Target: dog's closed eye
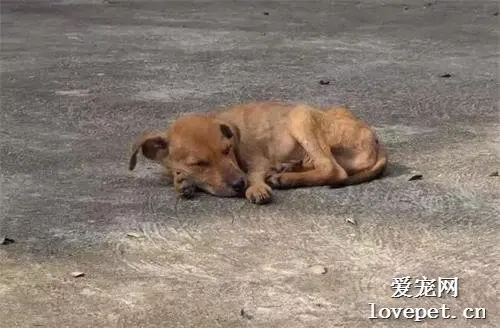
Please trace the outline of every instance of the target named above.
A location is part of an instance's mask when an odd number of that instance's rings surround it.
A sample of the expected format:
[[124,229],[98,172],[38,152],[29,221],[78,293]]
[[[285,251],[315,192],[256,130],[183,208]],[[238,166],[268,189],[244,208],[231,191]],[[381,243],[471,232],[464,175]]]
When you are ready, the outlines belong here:
[[210,162],[205,160],[199,160],[195,161],[189,164],[189,165],[194,166],[202,167],[206,167],[210,165]]

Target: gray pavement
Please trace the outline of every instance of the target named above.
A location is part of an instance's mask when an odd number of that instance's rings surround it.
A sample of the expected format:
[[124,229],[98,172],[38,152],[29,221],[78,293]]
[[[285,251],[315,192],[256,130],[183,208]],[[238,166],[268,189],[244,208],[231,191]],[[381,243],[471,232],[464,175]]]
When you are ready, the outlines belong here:
[[[86,0],[34,1],[3,0],[1,4],[1,198],[0,234],[16,241],[0,247],[0,327],[496,327],[500,326],[498,290],[500,256],[499,219],[500,178],[488,175],[499,170],[498,53],[499,30],[498,3],[492,0],[434,1],[363,0],[355,1],[96,1]],[[191,201],[179,200],[157,166],[141,159],[135,172],[126,171],[130,144],[138,133],[167,126],[177,116],[246,101],[270,99],[301,101],[319,105],[344,103],[376,127],[390,152],[391,163],[384,178],[366,184],[338,189],[314,188],[276,192],[275,203],[260,208],[241,199],[220,199],[201,194]],[[460,297],[392,298],[391,279],[408,275],[414,278],[459,277]],[[370,319],[370,302],[378,307],[449,307],[456,319],[427,319],[417,324],[411,319]],[[486,308],[487,319],[463,319],[461,311],[469,306]],[[407,181],[414,172],[422,174],[423,180]],[[81,270],[86,276],[75,278],[70,274]],[[330,85],[320,85],[318,80],[330,80]]]

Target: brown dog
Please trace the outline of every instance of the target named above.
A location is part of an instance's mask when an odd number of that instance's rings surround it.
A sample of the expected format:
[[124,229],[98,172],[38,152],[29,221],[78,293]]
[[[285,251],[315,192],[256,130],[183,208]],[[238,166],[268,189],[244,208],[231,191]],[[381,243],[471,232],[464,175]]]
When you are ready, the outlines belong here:
[[271,187],[284,188],[325,185],[336,186],[354,184],[374,179],[382,173],[387,163],[387,155],[373,130],[346,108],[335,108],[319,110],[306,105],[296,105],[277,102],[262,102],[233,106],[227,110],[201,115],[186,116],[174,122],[167,133],[145,134],[136,142],[130,164],[130,170],[135,167],[137,153],[140,147],[146,157],[162,163],[173,176],[176,189],[188,194],[194,185],[217,196],[235,196],[245,191],[245,195],[250,201],[261,204],[271,201]]

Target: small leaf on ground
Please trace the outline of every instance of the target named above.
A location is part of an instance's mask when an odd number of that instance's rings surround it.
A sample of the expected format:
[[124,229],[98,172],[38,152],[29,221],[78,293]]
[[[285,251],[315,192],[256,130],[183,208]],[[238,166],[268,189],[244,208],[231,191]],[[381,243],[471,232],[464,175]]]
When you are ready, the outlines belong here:
[[499,176],[499,171],[493,171],[495,172],[491,172],[489,175],[490,177],[494,177]]
[[313,265],[308,268],[308,269],[311,273],[316,274],[326,274],[328,270],[327,269],[327,268],[322,265]]
[[0,237],[0,245],[7,245],[11,244],[15,242],[15,240],[7,237]]
[[249,313],[242,308],[240,311],[240,315],[244,318],[249,320],[252,319],[253,319],[253,315]]
[[130,232],[126,234],[128,235],[126,236],[133,238],[142,238],[145,236],[139,233],[134,232]]
[[76,278],[82,277],[86,275],[85,274],[84,272],[74,271],[76,272],[72,272],[71,275]]
[[408,179],[408,181],[421,180],[423,177],[424,176],[420,174],[416,174],[412,176]]
[[357,222],[352,218],[347,218],[346,217],[345,222],[349,223],[353,225],[357,225]]

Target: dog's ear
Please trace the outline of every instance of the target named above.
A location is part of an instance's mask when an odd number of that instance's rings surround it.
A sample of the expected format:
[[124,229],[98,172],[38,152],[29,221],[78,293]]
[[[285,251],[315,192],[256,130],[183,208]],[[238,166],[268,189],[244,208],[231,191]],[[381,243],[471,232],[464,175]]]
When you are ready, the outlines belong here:
[[234,138],[235,143],[239,143],[240,139],[240,132],[238,128],[234,125],[230,123],[226,122],[221,122],[220,124],[219,122],[219,127],[222,134],[225,138],[232,139]]
[[235,125],[225,122],[221,123],[220,124],[220,128],[222,135],[226,138],[231,139],[233,146],[234,153],[239,167],[246,172],[246,168],[243,161],[242,161],[239,150],[240,138],[240,132],[236,125]]
[[137,163],[137,155],[140,148],[144,156],[149,159],[157,162],[168,155],[168,141],[165,133],[155,132],[146,132],[137,138],[132,148],[132,154],[129,163],[129,170],[133,170]]
[[221,132],[226,138],[230,139],[232,138],[234,134],[231,128],[231,127],[226,124],[223,123],[219,125]]

